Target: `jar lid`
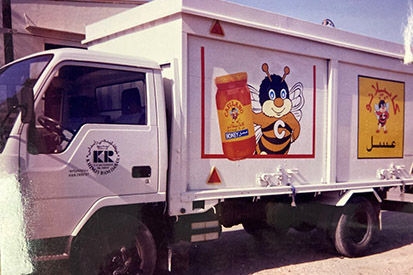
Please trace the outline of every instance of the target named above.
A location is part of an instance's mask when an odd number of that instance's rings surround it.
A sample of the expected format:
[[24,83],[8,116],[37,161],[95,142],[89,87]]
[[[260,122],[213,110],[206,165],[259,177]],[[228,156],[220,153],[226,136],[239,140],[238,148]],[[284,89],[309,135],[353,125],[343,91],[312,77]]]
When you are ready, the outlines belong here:
[[238,73],[230,74],[222,76],[216,77],[215,80],[215,84],[218,85],[224,84],[241,81],[247,81],[247,73],[245,72],[240,72]]

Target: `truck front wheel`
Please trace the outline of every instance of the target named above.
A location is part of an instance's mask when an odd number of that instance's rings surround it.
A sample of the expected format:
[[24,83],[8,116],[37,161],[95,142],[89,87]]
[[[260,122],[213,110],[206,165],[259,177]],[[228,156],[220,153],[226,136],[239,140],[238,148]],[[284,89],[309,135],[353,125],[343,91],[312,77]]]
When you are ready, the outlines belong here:
[[71,266],[72,274],[115,274],[119,275],[124,274],[153,274],[156,264],[156,247],[155,242],[150,231],[144,224],[133,217],[127,216],[121,218],[117,217],[99,219],[81,233],[74,241],[71,253]]
[[367,250],[371,244],[378,230],[378,223],[379,209],[373,205],[374,204],[367,199],[362,197],[358,197],[349,202],[349,203],[344,209],[340,216],[336,227],[333,231],[333,240],[336,250],[341,254],[348,257],[355,257],[363,255]]

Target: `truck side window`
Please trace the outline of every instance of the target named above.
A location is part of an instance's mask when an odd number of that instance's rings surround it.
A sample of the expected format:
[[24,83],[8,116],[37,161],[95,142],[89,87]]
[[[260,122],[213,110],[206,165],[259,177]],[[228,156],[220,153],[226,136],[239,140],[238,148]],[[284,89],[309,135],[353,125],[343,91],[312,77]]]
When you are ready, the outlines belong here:
[[131,70],[113,68],[92,64],[76,64],[72,61],[70,65],[62,65],[54,74],[44,94],[42,103],[43,109],[38,112],[37,129],[38,148],[40,153],[58,153],[63,151],[84,124],[130,124],[143,125],[147,123],[146,101],[147,97],[145,73]]
[[145,109],[141,103],[140,94],[138,88],[130,88],[122,91],[121,98],[121,115],[117,120],[116,118],[116,123],[144,124],[146,124]]
[[145,77],[143,73],[141,80],[119,83],[111,85],[99,87],[96,91],[98,106],[99,110],[110,115],[110,123],[121,124],[125,124],[146,125],[147,123],[146,85],[144,81]]

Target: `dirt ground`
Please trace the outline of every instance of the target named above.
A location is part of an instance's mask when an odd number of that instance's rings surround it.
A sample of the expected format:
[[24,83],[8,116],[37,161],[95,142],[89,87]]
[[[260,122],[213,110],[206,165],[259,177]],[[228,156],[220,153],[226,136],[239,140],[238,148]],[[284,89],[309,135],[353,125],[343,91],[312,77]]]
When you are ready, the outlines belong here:
[[306,233],[300,233],[292,230],[283,238],[277,240],[270,236],[259,242],[242,230],[224,231],[220,240],[193,246],[191,253],[191,266],[187,274],[238,274],[257,274],[261,275],[278,274],[395,274],[413,274],[413,214],[407,214],[391,212],[383,212],[382,217],[383,229],[379,234],[378,240],[373,246],[369,255],[358,258],[351,258],[339,257],[324,233],[316,230]]
[[[368,256],[357,258],[347,258],[339,256],[324,233],[318,230],[302,233],[292,230],[282,237],[278,237],[271,234],[265,235],[263,240],[257,240],[246,232],[239,226],[224,230],[219,240],[196,244],[192,245],[190,249],[190,268],[183,274],[208,275],[247,275],[251,274],[258,275],[287,274],[291,275],[298,274],[338,274],[360,274],[367,275],[372,274],[377,275],[386,274],[413,274],[413,214],[407,214],[392,212],[383,212],[382,217],[383,230],[379,233],[378,240],[372,248]],[[66,265],[62,263],[58,263],[37,274],[69,274]]]

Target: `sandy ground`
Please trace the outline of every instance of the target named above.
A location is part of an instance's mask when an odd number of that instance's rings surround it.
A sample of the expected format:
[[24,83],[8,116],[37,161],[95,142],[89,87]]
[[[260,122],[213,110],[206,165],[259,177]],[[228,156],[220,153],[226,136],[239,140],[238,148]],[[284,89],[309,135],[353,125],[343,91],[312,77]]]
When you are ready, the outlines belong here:
[[[391,212],[383,212],[382,218],[383,224],[383,229],[379,234],[378,240],[372,248],[368,256],[357,258],[350,258],[340,257],[336,252],[325,233],[315,230],[303,234],[292,229],[284,236],[265,235],[264,240],[257,240],[243,230],[241,226],[225,229],[219,240],[191,245],[190,254],[190,268],[183,274],[210,275],[208,274],[237,275],[257,274],[255,275],[286,274],[372,274],[376,275],[385,274],[413,274],[413,214],[407,214]],[[40,274],[68,274],[65,263],[57,263],[47,271]]]
[[316,230],[306,233],[301,233],[291,230],[282,239],[268,236],[262,241],[258,241],[241,230],[231,231],[225,231],[220,240],[195,246],[191,251],[191,267],[187,274],[258,274],[262,275],[277,274],[394,274],[413,274],[413,214],[406,214],[390,212],[384,212],[382,216],[383,229],[379,234],[378,240],[371,249],[370,255],[358,258],[351,258],[339,257],[324,233]]

